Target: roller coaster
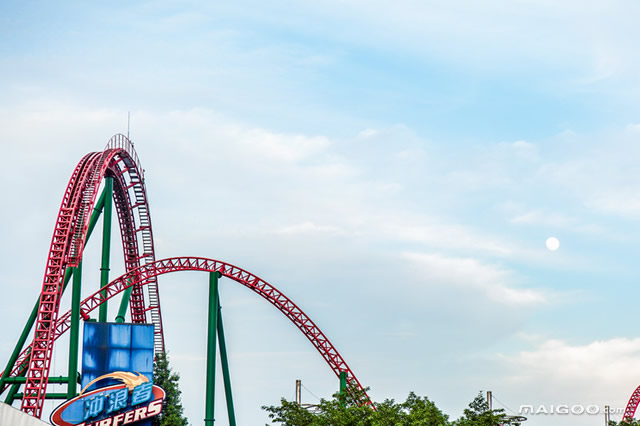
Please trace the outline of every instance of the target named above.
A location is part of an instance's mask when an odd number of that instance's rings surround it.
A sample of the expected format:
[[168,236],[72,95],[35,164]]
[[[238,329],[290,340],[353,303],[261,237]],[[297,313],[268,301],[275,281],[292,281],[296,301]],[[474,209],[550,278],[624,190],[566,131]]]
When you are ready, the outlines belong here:
[[[20,410],[39,419],[42,415],[45,398],[63,399],[76,397],[78,377],[78,338],[80,321],[98,320],[106,323],[107,302],[120,295],[120,310],[117,320],[121,323],[128,308],[131,323],[154,324],[154,347],[156,354],[166,352],[157,276],[182,271],[206,271],[213,277],[226,277],[252,290],[274,306],[299,329],[321,355],[335,375],[356,395],[365,395],[361,403],[371,405],[371,401],[353,372],[331,342],[315,323],[290,299],[273,285],[244,269],[219,260],[197,257],[178,257],[156,260],[148,197],[142,167],[133,145],[126,136],[117,133],[108,142],[104,150],[87,154],[78,162],[65,189],[53,232],[41,288],[32,312],[0,378],[0,395],[6,395],[5,402],[11,404],[20,399]],[[80,278],[84,249],[101,215],[103,215],[103,234],[100,288],[82,301],[80,294]],[[124,274],[109,282],[111,216],[114,205],[118,219],[124,259]],[[70,344],[67,377],[50,377],[53,348],[58,338],[70,330]],[[72,278],[71,310],[60,313],[61,297]],[[66,394],[53,393],[51,384],[67,384]]]

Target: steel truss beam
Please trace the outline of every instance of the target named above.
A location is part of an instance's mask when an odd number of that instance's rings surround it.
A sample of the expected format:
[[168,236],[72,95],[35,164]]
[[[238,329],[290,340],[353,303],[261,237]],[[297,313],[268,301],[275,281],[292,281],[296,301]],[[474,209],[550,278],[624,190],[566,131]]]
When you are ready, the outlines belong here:
[[[115,279],[105,287],[86,298],[80,304],[81,315],[88,315],[106,301],[116,296],[130,287],[137,285],[145,286],[160,275],[182,271],[218,272],[223,276],[243,285],[259,295],[270,303],[290,320],[305,336],[317,350],[334,373],[339,379],[341,371],[346,373],[347,391],[353,395],[362,395],[362,399],[357,402],[366,405],[373,405],[364,389],[346,362],[326,336],[319,328],[294,302],[272,285],[255,275],[243,269],[228,263],[212,259],[197,257],[175,257],[156,261],[152,264],[142,266]],[[56,339],[70,328],[71,311],[67,311],[57,319],[54,334]],[[103,289],[107,295],[101,294]]]

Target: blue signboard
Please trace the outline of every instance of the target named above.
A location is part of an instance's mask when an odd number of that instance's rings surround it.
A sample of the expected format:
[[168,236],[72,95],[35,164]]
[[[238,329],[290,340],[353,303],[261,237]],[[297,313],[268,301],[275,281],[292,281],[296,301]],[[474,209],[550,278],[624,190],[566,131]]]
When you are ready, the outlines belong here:
[[[90,382],[99,377],[117,371],[134,372],[142,374],[152,382],[153,378],[154,336],[154,326],[146,324],[136,324],[85,322],[84,327],[81,388],[84,389]],[[121,383],[113,379],[105,379],[90,386],[85,392],[108,385]]]

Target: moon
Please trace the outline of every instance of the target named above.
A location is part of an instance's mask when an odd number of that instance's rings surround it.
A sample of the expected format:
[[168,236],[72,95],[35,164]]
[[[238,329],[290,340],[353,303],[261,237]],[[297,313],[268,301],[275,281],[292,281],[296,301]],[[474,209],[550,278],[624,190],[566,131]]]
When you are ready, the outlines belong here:
[[559,248],[560,244],[559,240],[555,237],[549,237],[546,241],[546,243],[545,243],[548,250],[553,251],[557,250]]

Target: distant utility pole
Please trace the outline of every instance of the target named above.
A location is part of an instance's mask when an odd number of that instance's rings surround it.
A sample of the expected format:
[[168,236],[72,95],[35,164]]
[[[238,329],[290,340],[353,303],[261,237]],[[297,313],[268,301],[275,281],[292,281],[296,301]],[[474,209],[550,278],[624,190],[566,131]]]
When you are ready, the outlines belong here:
[[301,405],[301,381],[302,380],[298,379],[296,381],[296,386],[295,395],[296,401],[298,405]]
[[492,409],[492,391],[487,391],[487,400],[490,412]]
[[610,407],[609,405],[605,405],[604,409],[605,419],[605,426],[607,426],[609,425],[610,417]]

